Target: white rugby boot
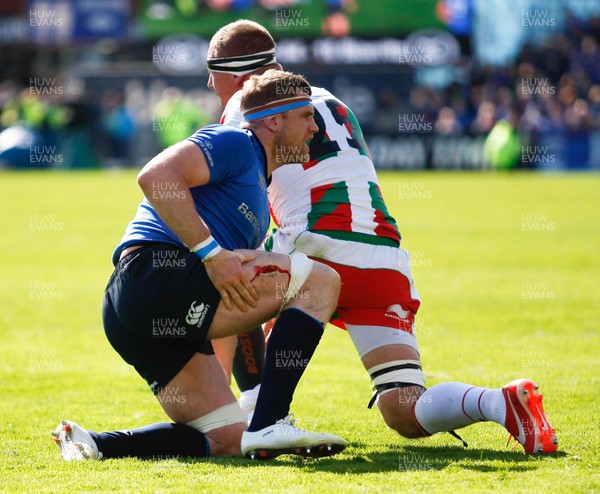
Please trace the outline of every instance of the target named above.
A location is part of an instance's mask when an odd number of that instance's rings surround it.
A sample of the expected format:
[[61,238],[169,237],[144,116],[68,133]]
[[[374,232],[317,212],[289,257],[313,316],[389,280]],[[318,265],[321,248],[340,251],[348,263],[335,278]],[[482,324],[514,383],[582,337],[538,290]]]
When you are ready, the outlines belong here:
[[98,451],[98,448],[95,442],[87,431],[73,421],[61,420],[56,429],[51,433],[55,442],[61,451],[62,458],[67,461],[79,460],[102,459],[102,453]]
[[336,435],[321,433],[313,433],[297,428],[291,415],[279,420],[275,424],[255,432],[245,431],[242,436],[241,445],[242,455],[254,460],[270,460],[284,454],[292,454],[301,456],[305,458],[317,458],[334,455],[345,449],[347,444],[344,439]]

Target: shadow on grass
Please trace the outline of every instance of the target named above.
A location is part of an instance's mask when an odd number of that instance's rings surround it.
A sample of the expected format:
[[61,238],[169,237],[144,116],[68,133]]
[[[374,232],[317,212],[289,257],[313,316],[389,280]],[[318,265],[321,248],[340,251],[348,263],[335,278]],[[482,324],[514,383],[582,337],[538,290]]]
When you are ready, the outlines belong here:
[[338,473],[370,473],[400,471],[408,472],[433,470],[440,471],[450,467],[458,467],[463,469],[484,472],[504,471],[508,468],[513,471],[529,471],[537,469],[540,461],[568,456],[565,452],[560,451],[549,455],[539,456],[527,456],[521,451],[503,451],[480,449],[472,449],[454,446],[401,445],[389,447],[389,451],[380,451],[359,453],[370,448],[366,444],[354,442],[342,453],[332,458],[305,461],[298,457],[287,455],[268,462],[260,462],[237,457],[229,458],[214,458],[207,460],[188,458],[179,458],[179,461],[187,463],[199,463],[208,461],[212,463],[226,465],[230,467],[257,468],[299,467],[305,470]]

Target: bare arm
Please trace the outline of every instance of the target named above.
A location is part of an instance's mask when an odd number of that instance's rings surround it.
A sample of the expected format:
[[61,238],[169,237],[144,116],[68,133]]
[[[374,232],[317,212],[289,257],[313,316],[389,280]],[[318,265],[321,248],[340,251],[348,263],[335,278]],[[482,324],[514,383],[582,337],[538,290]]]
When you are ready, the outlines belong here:
[[[207,184],[210,178],[210,172],[204,155],[193,142],[183,141],[162,152],[145,165],[138,175],[138,183],[147,198],[162,219],[169,227],[187,246],[192,247],[209,237],[210,230],[196,211],[190,188]],[[243,311],[247,310],[246,303],[256,307],[257,293],[241,268],[241,264],[252,258],[225,249],[205,263],[208,275],[220,294],[227,309],[232,309],[231,300]]]

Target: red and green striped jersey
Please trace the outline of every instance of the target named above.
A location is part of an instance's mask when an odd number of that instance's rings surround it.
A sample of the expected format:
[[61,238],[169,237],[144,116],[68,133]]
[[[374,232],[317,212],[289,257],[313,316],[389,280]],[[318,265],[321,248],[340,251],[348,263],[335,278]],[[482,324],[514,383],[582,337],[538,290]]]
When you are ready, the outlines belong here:
[[[284,165],[273,172],[269,192],[269,201],[272,215],[278,227],[291,231],[308,230],[342,240],[349,240],[368,244],[398,246],[400,242],[400,235],[396,222],[387,209],[379,187],[374,166],[360,127],[352,111],[342,102],[325,89],[312,87],[312,100],[315,111],[315,121],[319,128],[310,144],[310,159],[307,163]],[[239,110],[240,91],[230,99],[221,121],[236,126],[243,120]]]

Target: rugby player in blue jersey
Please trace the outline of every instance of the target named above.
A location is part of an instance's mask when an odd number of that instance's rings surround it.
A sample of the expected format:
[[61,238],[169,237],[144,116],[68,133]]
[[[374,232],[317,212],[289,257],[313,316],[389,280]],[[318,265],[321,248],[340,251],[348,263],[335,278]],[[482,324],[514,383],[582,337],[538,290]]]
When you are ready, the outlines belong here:
[[[145,379],[172,423],[160,423],[141,428],[98,433],[86,430],[72,421],[62,420],[53,434],[64,459],[191,456],[200,457],[243,454],[251,458],[269,459],[285,453],[316,457],[337,453],[347,446],[343,439],[334,435],[309,432],[296,428],[288,412],[294,391],[336,306],[340,284],[335,270],[310,260],[303,254],[282,255],[252,250],[259,246],[269,227],[267,186],[272,170],[309,152],[306,143],[317,131],[308,83],[300,76],[280,71],[271,71],[247,81],[242,104],[246,124],[243,130],[221,125],[207,126],[156,156],[140,172],[137,180],[145,196],[112,257],[116,268],[106,289],[103,307],[103,321],[107,338],[116,351]],[[209,341],[236,334],[279,315],[270,340],[261,391],[250,430],[246,431],[247,417],[237,403]]]

